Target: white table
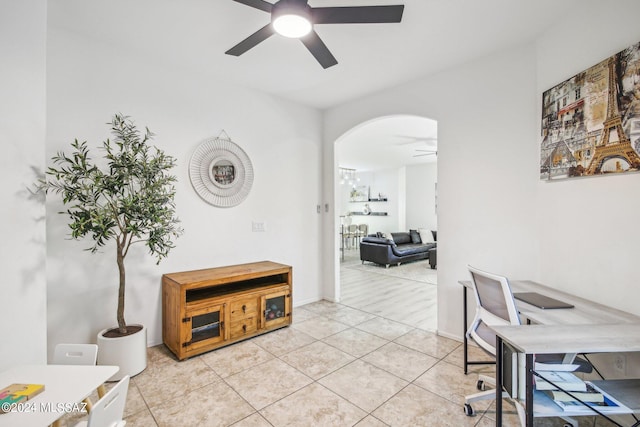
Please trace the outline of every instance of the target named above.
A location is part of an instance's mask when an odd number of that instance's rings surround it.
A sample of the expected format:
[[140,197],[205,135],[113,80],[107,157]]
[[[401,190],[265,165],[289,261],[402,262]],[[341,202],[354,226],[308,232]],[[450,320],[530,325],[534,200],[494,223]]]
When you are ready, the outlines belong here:
[[68,411],[75,409],[74,404],[79,403],[119,370],[118,366],[80,366],[58,365],[25,365],[15,367],[0,373],[0,389],[15,383],[44,384],[45,390],[31,399],[28,405],[24,405],[24,409],[33,412],[15,412],[0,414],[0,427],[46,427],[64,415]]

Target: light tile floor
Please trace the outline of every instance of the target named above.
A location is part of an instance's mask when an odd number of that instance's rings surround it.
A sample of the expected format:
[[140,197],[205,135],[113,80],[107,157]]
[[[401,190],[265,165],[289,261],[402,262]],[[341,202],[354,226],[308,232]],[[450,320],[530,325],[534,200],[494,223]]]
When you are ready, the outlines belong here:
[[[465,417],[462,406],[464,396],[476,392],[477,372],[492,373],[491,366],[475,366],[469,375],[462,374],[462,346],[459,342],[438,336],[434,333],[359,311],[344,305],[321,301],[293,309],[294,325],[180,362],[162,345],[148,349],[149,364],[146,370],[131,380],[125,413],[127,427],[252,426],[350,426],[367,427],[390,426],[495,426],[493,401],[474,403],[478,416]],[[505,402],[506,426],[518,425],[513,406]],[[471,348],[471,358],[487,357],[476,348]],[[562,426],[562,422],[545,420],[535,424]],[[68,416],[66,420],[71,425],[79,419]]]
[[[486,427],[495,425],[494,401],[475,402],[476,417],[466,417],[463,412],[464,396],[476,392],[477,373],[493,375],[492,365],[471,366],[469,376],[462,373],[462,343],[436,335],[436,271],[428,268],[428,262],[416,262],[388,269],[369,263],[361,264],[357,251],[347,251],[341,270],[342,305],[323,301],[294,308],[292,326],[180,362],[162,345],[148,349],[148,368],[131,380],[125,412],[127,427],[186,427],[233,426],[237,427],[288,426],[320,427],[347,426],[368,427],[473,426]],[[513,406],[505,401],[505,426],[519,425]],[[563,426],[562,420],[536,420],[536,426]],[[492,359],[473,346],[470,350],[470,359]],[[83,417],[69,415],[63,421],[63,425],[73,425]],[[583,417],[579,426],[596,426],[593,417]]]

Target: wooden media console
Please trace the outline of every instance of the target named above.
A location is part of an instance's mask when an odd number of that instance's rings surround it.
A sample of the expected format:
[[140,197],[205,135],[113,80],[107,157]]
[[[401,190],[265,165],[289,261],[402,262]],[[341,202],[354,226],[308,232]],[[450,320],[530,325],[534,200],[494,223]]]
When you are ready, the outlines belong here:
[[291,309],[292,285],[292,267],[268,261],[166,274],[162,275],[163,343],[181,360],[276,329],[290,325],[292,321]]

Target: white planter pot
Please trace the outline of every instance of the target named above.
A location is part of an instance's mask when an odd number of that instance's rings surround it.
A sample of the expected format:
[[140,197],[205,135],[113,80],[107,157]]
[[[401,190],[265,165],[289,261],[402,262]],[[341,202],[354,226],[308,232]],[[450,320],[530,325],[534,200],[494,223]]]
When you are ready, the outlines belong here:
[[103,336],[104,333],[112,328],[105,329],[99,332],[97,336],[98,353],[97,362],[98,365],[112,365],[120,367],[119,371],[111,377],[108,381],[118,381],[126,375],[133,376],[143,371],[147,365],[147,329],[142,325],[128,325],[131,326],[142,326],[141,330],[133,334],[121,337],[109,338]]

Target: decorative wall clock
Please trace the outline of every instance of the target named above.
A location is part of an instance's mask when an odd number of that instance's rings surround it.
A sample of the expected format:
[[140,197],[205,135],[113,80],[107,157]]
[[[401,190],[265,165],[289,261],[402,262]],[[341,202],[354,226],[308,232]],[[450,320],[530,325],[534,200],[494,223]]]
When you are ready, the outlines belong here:
[[229,138],[227,134],[223,131],[218,137],[204,140],[196,149],[191,158],[189,166],[190,180],[197,194],[209,204],[220,207],[232,207],[241,203],[248,195],[251,189],[253,181],[253,169],[250,159],[244,151]]

